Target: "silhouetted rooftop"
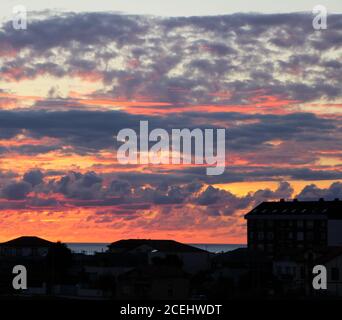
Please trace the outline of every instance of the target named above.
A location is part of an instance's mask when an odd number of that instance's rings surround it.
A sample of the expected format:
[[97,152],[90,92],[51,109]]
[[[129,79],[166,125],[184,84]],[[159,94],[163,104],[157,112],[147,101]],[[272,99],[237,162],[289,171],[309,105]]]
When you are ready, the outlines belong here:
[[337,199],[333,201],[326,201],[322,200],[316,201],[300,201],[296,199],[292,201],[286,201],[282,200],[278,202],[263,202],[244,216],[248,218],[252,216],[267,215],[323,215],[330,219],[342,219],[342,201]]
[[317,264],[325,264],[331,260],[342,255],[342,247],[330,247],[326,250],[325,254],[321,255],[316,261]]
[[177,277],[182,278],[187,276],[187,275],[181,268],[172,266],[156,266],[150,265],[152,266],[141,266],[128,271],[120,276],[121,279],[126,278],[134,278],[138,277],[139,279],[154,278],[173,278]]
[[54,244],[54,243],[44,239],[34,236],[23,236],[6,242],[0,243],[0,246],[21,247],[48,247]]
[[234,250],[216,255],[213,259],[214,263],[219,263],[225,265],[236,266],[247,265],[251,263],[264,263],[269,261],[269,258],[268,258],[266,253],[261,251],[253,250],[251,250],[247,248],[239,248]]
[[125,251],[129,251],[141,246],[144,245],[150,246],[152,248],[159,251],[176,252],[207,252],[207,251],[188,245],[177,242],[173,240],[162,240],[140,239],[129,239],[127,240],[120,240],[113,243],[108,246],[111,249],[117,249]]

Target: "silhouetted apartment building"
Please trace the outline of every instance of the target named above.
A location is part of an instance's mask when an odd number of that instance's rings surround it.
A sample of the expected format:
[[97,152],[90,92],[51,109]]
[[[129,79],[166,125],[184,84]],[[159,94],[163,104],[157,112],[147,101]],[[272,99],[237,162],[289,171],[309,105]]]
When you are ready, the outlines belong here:
[[32,236],[24,236],[6,242],[0,243],[0,256],[5,257],[43,257],[47,255],[49,249],[54,243],[44,239],[38,237]]
[[163,240],[141,239],[129,239],[127,240],[121,240],[113,243],[108,246],[109,252],[114,253],[146,254],[151,264],[154,259],[163,259],[171,257],[176,257],[181,260],[184,270],[191,273],[195,273],[201,271],[206,270],[210,268],[210,260],[211,254],[204,250],[172,240]]
[[318,248],[323,248],[329,246],[342,246],[342,202],[337,199],[333,201],[325,201],[321,199],[318,201],[284,201],[283,199],[278,202],[263,202],[244,216],[247,220],[248,248],[264,251],[271,255],[300,249],[304,250]]

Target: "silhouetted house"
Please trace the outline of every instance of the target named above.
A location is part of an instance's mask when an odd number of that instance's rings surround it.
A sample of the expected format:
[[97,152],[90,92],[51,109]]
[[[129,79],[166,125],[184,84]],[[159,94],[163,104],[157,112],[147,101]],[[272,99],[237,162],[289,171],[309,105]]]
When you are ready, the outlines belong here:
[[131,239],[127,240],[121,240],[113,243],[108,246],[109,252],[116,253],[129,253],[133,254],[144,253],[148,255],[150,264],[156,259],[164,259],[171,256],[176,256],[181,260],[184,270],[191,273],[195,273],[199,271],[206,270],[210,267],[210,253],[204,250],[188,245],[171,240],[161,240],[139,239]]
[[148,264],[148,258],[145,254],[139,253],[140,254],[124,253],[100,253],[90,256],[82,255],[78,255],[74,257],[75,267],[73,271],[78,273],[82,272],[89,282],[93,282],[105,277],[111,277],[114,279],[119,275],[135,268],[136,267]]
[[120,299],[141,299],[158,300],[187,299],[189,296],[189,281],[188,277],[181,268],[166,266],[146,266],[142,267],[139,267],[118,277],[117,292],[117,297]]
[[322,199],[319,201],[287,201],[281,200],[278,202],[264,202],[244,216],[247,220],[248,238],[248,248],[267,252],[269,255],[280,254],[291,251],[324,248],[328,246],[342,246],[342,202],[337,199],[334,201],[325,201]]
[[54,243],[44,239],[38,237],[32,236],[24,236],[6,242],[0,243],[0,256],[5,257],[44,257],[48,254],[49,249]]

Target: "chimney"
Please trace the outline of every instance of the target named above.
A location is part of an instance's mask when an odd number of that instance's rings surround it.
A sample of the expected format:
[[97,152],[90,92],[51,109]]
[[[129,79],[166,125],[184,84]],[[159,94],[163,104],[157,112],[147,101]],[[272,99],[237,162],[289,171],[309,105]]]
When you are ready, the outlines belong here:
[[281,197],[280,202],[285,202],[285,200],[286,199],[282,198]]
[[324,198],[320,198],[319,201],[320,202],[324,202],[325,201]]
[[333,200],[337,202],[341,200],[339,198],[335,198],[335,199]]
[[294,197],[293,202],[298,202],[298,200],[299,199],[295,198]]

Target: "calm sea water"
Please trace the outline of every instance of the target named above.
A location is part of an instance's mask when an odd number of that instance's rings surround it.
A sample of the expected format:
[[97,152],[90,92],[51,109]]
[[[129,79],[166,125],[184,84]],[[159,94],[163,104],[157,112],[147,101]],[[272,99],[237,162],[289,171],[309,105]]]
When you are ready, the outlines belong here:
[[[105,252],[109,243],[67,243],[67,245],[73,252],[78,253],[93,254],[96,252]],[[244,244],[188,244],[195,247],[206,250],[213,253],[226,252],[234,250],[238,248],[246,247],[246,245]]]

